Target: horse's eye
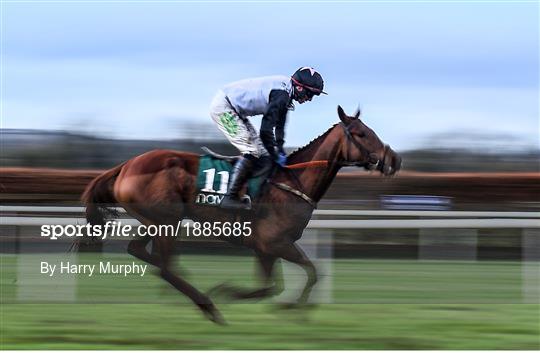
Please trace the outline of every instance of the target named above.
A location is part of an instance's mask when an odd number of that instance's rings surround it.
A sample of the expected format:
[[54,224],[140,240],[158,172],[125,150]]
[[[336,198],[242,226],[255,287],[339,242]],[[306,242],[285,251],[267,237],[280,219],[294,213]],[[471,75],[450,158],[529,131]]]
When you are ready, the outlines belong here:
[[358,137],[363,138],[366,136],[365,132],[360,132],[358,135]]

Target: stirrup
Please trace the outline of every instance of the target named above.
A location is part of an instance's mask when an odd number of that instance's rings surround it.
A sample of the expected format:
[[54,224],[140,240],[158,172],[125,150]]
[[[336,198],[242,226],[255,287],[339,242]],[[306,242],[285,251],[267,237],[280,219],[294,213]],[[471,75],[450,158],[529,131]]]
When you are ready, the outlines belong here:
[[251,200],[249,197],[243,196],[242,198],[238,198],[231,195],[225,195],[220,204],[220,208],[228,209],[245,210],[250,210],[252,205],[251,204]]

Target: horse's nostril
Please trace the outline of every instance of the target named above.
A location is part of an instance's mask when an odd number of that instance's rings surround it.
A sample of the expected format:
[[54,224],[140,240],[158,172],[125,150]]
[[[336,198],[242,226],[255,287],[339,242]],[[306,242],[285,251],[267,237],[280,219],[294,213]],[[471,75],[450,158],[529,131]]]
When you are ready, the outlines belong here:
[[376,155],[378,154],[372,153],[369,156],[369,163],[374,164],[378,163],[380,160],[380,158]]

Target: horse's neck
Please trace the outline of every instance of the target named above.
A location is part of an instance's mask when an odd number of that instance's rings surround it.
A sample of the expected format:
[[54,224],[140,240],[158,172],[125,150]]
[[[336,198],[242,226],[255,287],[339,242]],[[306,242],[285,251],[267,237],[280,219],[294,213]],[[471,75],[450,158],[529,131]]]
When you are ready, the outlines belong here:
[[327,167],[317,167],[307,168],[300,171],[291,171],[297,175],[302,188],[302,192],[310,197],[317,202],[323,197],[335,177],[341,166],[338,162],[338,156],[341,137],[337,128],[334,128],[319,139],[315,140],[292,157],[288,163],[291,164],[312,161],[327,161]]

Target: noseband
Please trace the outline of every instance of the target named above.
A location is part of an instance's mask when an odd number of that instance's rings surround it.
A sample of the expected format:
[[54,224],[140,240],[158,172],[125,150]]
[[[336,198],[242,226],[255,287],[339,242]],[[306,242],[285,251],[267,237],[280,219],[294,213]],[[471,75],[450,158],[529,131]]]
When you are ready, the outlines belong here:
[[[350,166],[363,167],[369,170],[373,170],[376,169],[382,171],[384,163],[389,146],[385,144],[384,147],[384,151],[382,160],[376,157],[374,153],[370,153],[359,143],[354,139],[350,131],[349,126],[346,126],[343,122],[339,122],[344,131],[347,139],[347,147],[352,143],[360,152],[362,156],[362,159],[367,162],[360,162],[348,160],[341,162],[341,166]],[[347,150],[347,156],[349,153],[349,147]]]

